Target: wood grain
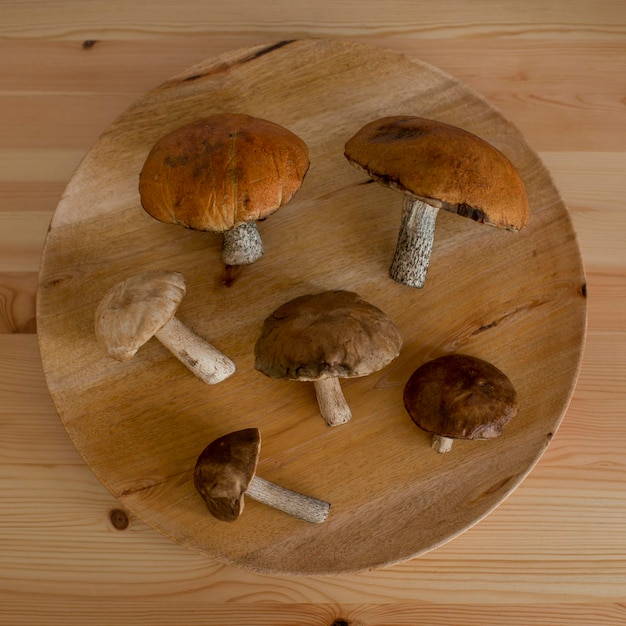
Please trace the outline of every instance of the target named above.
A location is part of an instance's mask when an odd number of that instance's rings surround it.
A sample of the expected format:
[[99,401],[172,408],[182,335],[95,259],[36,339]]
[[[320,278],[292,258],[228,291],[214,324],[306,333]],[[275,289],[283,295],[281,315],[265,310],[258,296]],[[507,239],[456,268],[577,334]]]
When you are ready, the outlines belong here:
[[618,604],[610,605],[578,604],[526,605],[499,606],[479,604],[470,607],[456,604],[445,606],[427,603],[377,604],[294,603],[286,605],[265,604],[237,605],[222,603],[212,604],[209,609],[203,603],[191,602],[170,604],[157,600],[130,601],[124,598],[117,598],[114,604],[95,599],[75,601],[72,612],[57,599],[50,600],[47,604],[53,611],[52,618],[39,607],[29,607],[24,613],[19,605],[9,599],[6,614],[16,621],[7,621],[7,625],[23,623],[24,617],[37,624],[44,618],[49,625],[64,625],[69,620],[87,620],[95,626],[109,624],[114,620],[125,620],[138,625],[165,623],[164,619],[182,626],[201,624],[212,626],[235,623],[241,626],[317,626],[321,624],[331,626],[391,626],[488,626],[505,624],[509,626],[567,626],[573,623],[588,626],[600,624],[618,626],[625,620],[624,607]]
[[477,22],[475,8],[460,0],[449,0],[446,6],[446,20],[442,19],[440,7],[426,2],[410,11],[402,0],[391,0],[385,12],[372,0],[336,3],[331,0],[321,0],[313,11],[307,3],[295,4],[283,0],[247,11],[242,4],[216,5],[212,3],[190,2],[187,11],[181,13],[175,5],[163,4],[155,6],[147,0],[138,0],[129,7],[120,0],[103,3],[96,0],[83,0],[78,17],[74,2],[67,0],[56,3],[54,12],[46,10],[45,0],[29,0],[4,7],[0,36],[9,37],[76,38],[95,39],[99,37],[124,38],[130,32],[134,38],[148,38],[170,33],[192,33],[217,31],[221,33],[236,34],[243,32],[262,34],[281,32],[300,38],[304,32],[313,32],[321,36],[355,36],[443,38],[450,39],[476,36],[491,37],[546,38],[555,37],[579,39],[593,38],[621,38],[625,33],[623,5],[613,0],[600,0],[592,5],[584,0],[570,0],[567,12],[555,5],[533,0],[523,4],[490,4]]
[[[35,311],[27,312],[45,233],[37,224],[26,246],[0,247],[4,334],[0,335],[0,468],[0,621],[7,625],[108,623],[116,618],[130,624],[331,624],[340,618],[351,624],[583,624],[609,626],[622,623],[626,588],[624,530],[624,460],[626,262],[622,223],[626,178],[611,163],[614,154],[626,152],[624,3],[619,1],[556,3],[387,3],[383,20],[373,2],[259,4],[237,0],[222,6],[217,20],[202,19],[218,6],[187,0],[172,5],[135,3],[29,2],[1,3],[0,149],[6,158],[27,148],[29,160],[20,160],[20,180],[0,179],[0,230],[4,242],[23,238],[33,222],[16,219],[15,212],[40,211],[51,217],[75,164],[108,125],[137,97],[189,65],[229,50],[302,35],[356,39],[400,51],[444,69],[485,96],[519,127],[549,168],[571,212],[587,270],[589,305],[587,345],[577,388],[559,433],[525,482],[485,520],[455,540],[421,558],[371,574],[345,575],[327,581],[283,579],[245,573],[182,550],[133,517],[128,531],[114,531],[107,518],[115,501],[86,467],[62,427],[45,384],[36,339],[27,323]],[[55,181],[42,182],[38,163],[48,169],[50,150],[77,150],[61,153]],[[72,469],[58,473],[48,471],[62,465]],[[17,262],[33,269],[16,272]]]

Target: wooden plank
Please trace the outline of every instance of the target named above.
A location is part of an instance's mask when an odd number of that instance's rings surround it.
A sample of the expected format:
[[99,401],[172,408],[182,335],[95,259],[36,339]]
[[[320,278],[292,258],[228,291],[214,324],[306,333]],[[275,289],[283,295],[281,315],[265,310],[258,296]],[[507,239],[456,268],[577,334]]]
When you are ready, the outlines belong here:
[[291,37],[308,34],[317,35],[371,36],[437,38],[492,37],[540,38],[620,38],[625,32],[623,6],[611,0],[600,0],[591,4],[583,0],[570,0],[567,11],[560,10],[559,5],[533,0],[520,4],[489,4],[489,11],[461,0],[449,0],[444,21],[439,6],[421,2],[419,10],[409,11],[405,3],[393,0],[384,11],[373,1],[335,3],[331,0],[320,0],[313,12],[307,5],[280,0],[267,6],[255,5],[253,10],[243,10],[239,2],[223,6],[212,3],[194,4],[191,12],[179,11],[175,5],[165,4],[154,5],[146,0],[135,1],[130,7],[119,0],[102,3],[97,0],[83,0],[80,5],[80,21],[77,25],[76,5],[73,1],[56,2],[54,12],[45,10],[45,2],[31,0],[4,6],[0,36],[80,39],[121,38],[131,36],[136,39],[153,37],[176,33],[218,32],[223,33],[286,33]]
[[626,213],[623,209],[623,199],[626,195],[626,152],[577,152],[542,152],[541,157],[549,169],[558,187],[564,190],[564,198],[569,208],[584,257],[587,271],[605,271],[613,272],[626,247]]
[[[27,434],[41,428],[45,422],[54,422],[55,437],[67,438],[64,431],[56,421],[57,415],[46,385],[39,353],[37,337],[31,334],[0,334],[0,396],[2,400],[0,407],[0,414],[7,434],[12,428],[16,438],[32,444],[35,439],[28,439]],[[8,454],[8,447],[3,449],[4,454],[0,458]],[[9,446],[7,440],[1,445]],[[64,447],[65,452],[71,448]],[[34,420],[34,425],[29,421]]]
[[20,213],[0,212],[0,272],[38,272],[43,243],[53,213],[45,211],[28,211]]
[[49,183],[69,179],[84,155],[84,149],[42,148],[11,148],[9,149],[0,149],[0,182],[22,182]]
[[491,605],[483,604],[461,605],[455,602],[442,605],[425,602],[408,601],[398,604],[354,604],[329,602],[276,604],[265,601],[255,602],[253,589],[247,604],[216,603],[209,606],[197,601],[156,598],[144,599],[116,597],[114,602],[98,598],[75,598],[70,607],[61,598],[51,597],[44,602],[25,606],[22,600],[13,596],[1,597],[6,626],[24,626],[42,622],[50,626],[64,626],[72,620],[94,626],[105,626],[116,621],[148,626],[170,625],[174,623],[178,626],[195,626],[200,623],[206,626],[223,626],[228,623],[243,626],[346,626],[478,626],[571,626],[616,626],[626,620],[626,611],[621,604],[522,604]]
[[[0,151],[9,150],[27,151],[32,149],[63,150],[83,150],[94,142],[119,113],[132,104],[133,94],[103,93],[64,93],[28,91],[15,93],[11,92],[0,92]],[[68,72],[75,68],[68,68]]]
[[626,317],[626,278],[624,274],[624,269],[620,262],[618,257],[611,257],[610,265],[598,266],[597,272],[592,269],[587,271],[588,287],[588,312],[590,328],[600,328],[604,332],[620,333],[624,331],[624,321]]
[[33,211],[46,212],[51,216],[59,201],[67,181],[63,180],[52,182],[37,182],[31,180],[20,182],[13,181],[0,182],[0,213],[5,212],[21,213],[27,211]]

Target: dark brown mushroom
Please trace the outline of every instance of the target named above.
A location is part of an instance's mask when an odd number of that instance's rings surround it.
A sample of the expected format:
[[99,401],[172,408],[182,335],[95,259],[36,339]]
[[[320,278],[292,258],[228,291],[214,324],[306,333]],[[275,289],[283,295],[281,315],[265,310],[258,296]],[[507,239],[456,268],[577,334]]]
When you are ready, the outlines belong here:
[[396,326],[380,309],[362,299],[353,292],[338,290],[301,296],[283,304],[266,319],[255,347],[255,368],[270,377],[313,382],[321,414],[328,426],[343,424],[351,419],[352,414],[341,389],[339,378],[366,376],[381,369],[398,356],[402,346],[402,337]]
[[516,389],[506,375],[492,364],[475,357],[458,354],[451,354],[426,362],[414,371],[406,383],[403,396],[405,408],[418,427],[433,434],[432,447],[441,453],[450,451],[454,439],[492,439],[500,436],[505,425],[517,414],[518,404]]
[[513,231],[521,230],[529,219],[529,204],[524,184],[517,170],[506,156],[485,140],[463,129],[436,121],[412,116],[394,116],[372,121],[359,130],[345,145],[345,156],[352,164],[365,171],[373,180],[404,194],[401,227],[390,272],[391,277],[397,282],[419,288],[424,285],[433,245],[436,217],[441,208],[485,224]]
[[225,434],[211,442],[198,457],[194,473],[194,485],[212,515],[218,520],[230,522],[237,520],[244,509],[244,494],[262,503],[282,511],[294,517],[313,523],[320,523],[326,520],[330,509],[328,502],[292,491],[256,476],[261,443],[260,431],[256,428],[249,428]]
[[222,261],[227,265],[242,265],[252,263],[263,255],[263,245],[255,222],[268,216],[289,201],[300,187],[309,166],[308,149],[303,140],[287,129],[273,122],[248,115],[224,113],[202,118],[175,130],[161,138],[150,150],[140,174],[139,189],[142,206],[146,212],[159,221],[181,225],[190,229],[223,233]]

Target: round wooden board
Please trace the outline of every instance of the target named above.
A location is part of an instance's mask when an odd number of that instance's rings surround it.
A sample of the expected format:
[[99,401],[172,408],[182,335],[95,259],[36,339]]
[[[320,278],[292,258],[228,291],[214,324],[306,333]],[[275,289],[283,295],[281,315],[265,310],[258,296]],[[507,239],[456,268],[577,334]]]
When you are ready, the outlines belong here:
[[[173,540],[220,561],[264,572],[300,575],[345,573],[381,567],[419,555],[458,535],[489,513],[517,486],[541,456],[563,417],[575,384],[583,345],[586,315],[584,273],[569,214],[546,169],[515,127],[472,90],[435,68],[396,53],[359,44],[322,40],[302,40],[238,51],[198,64],[141,98],[106,131],[80,164],[54,214],[42,258],[37,315],[41,353],[48,386],[67,432],[91,469],[124,506]],[[266,255],[237,273],[227,272],[219,260],[221,237],[156,222],[141,210],[137,189],[138,175],[150,147],[160,136],[194,118],[224,111],[243,112],[278,122],[302,137],[310,148],[311,166],[302,188],[291,202],[259,225]],[[419,290],[396,284],[387,276],[400,221],[401,195],[370,183],[342,157],[344,142],[368,120],[392,114],[421,115],[461,126],[487,139],[509,156],[525,179],[532,208],[529,226],[518,234],[496,230],[441,210],[426,287]],[[401,356],[379,373],[341,383],[354,418],[343,426],[328,429],[319,416],[312,384],[269,379],[254,369],[253,347],[263,321],[277,306],[296,296],[328,289],[350,289],[384,310],[404,334]],[[106,356],[94,341],[94,311],[109,286],[135,273],[160,267],[184,273],[188,291],[177,316],[236,361],[237,373],[217,386],[204,385],[153,339],[130,362],[122,364]],[[493,362],[509,376],[519,392],[520,412],[497,441],[457,442],[449,454],[438,454],[429,448],[429,436],[415,426],[403,409],[402,389],[411,372],[425,361],[449,352],[468,353]],[[197,456],[209,441],[226,432],[252,426],[260,428],[263,440],[259,476],[333,503],[327,523],[311,525],[249,500],[241,518],[231,525],[212,519],[193,487],[192,474]]]

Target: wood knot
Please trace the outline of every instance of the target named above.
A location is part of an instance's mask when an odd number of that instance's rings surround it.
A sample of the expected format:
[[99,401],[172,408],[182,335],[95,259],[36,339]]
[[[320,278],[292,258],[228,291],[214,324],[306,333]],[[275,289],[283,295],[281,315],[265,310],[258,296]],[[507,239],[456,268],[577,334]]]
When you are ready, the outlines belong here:
[[86,50],[93,48],[96,44],[98,40],[88,39],[83,41],[82,46],[83,49]]
[[343,619],[339,619],[334,622],[333,623],[331,626],[350,626],[348,621],[347,621]]
[[127,529],[129,525],[129,520],[128,516],[124,510],[116,508],[111,510],[109,514],[109,518],[114,528],[121,531]]

